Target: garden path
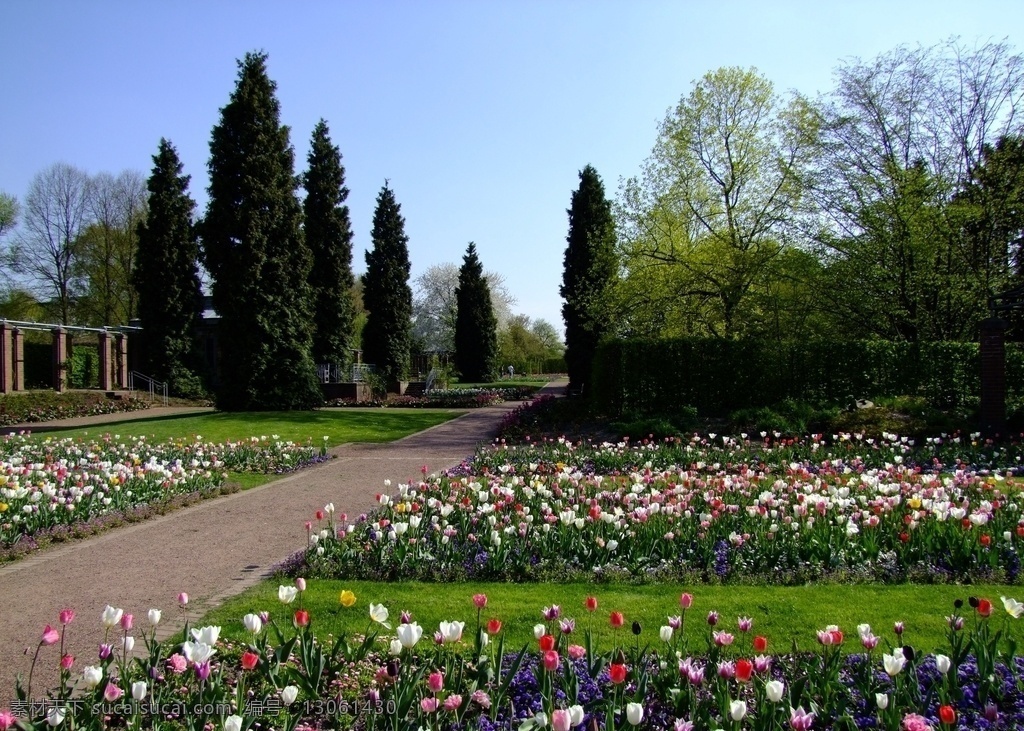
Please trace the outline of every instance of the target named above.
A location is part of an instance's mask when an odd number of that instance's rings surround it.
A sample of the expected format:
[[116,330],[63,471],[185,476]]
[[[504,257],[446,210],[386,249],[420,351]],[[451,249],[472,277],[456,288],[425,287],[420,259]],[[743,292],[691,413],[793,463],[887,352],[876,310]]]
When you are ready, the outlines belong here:
[[[389,478],[394,486],[419,476],[424,464],[431,473],[456,465],[473,454],[478,445],[491,439],[504,415],[521,404],[513,402],[473,410],[455,419],[388,444],[345,444],[331,451],[335,459],[259,487],[210,500],[165,515],[62,546],[47,548],[0,569],[0,709],[12,702],[16,675],[27,675],[45,624],[57,625],[60,609],[73,608],[78,616],[68,630],[65,651],[75,657],[73,674],[95,661],[103,633],[99,618],[105,604],[121,607],[136,616],[136,638],[148,629],[147,609],[163,609],[162,638],[182,628],[176,598],[181,590],[190,594],[189,615],[194,618],[263,579],[279,563],[306,545],[305,521],[330,501],[339,512],[354,516],[374,508],[376,495],[384,490],[384,480]],[[57,646],[43,648],[34,674],[32,697],[42,699],[44,690],[56,685],[59,654]],[[554,381],[543,389],[546,393],[564,392],[565,381]]]

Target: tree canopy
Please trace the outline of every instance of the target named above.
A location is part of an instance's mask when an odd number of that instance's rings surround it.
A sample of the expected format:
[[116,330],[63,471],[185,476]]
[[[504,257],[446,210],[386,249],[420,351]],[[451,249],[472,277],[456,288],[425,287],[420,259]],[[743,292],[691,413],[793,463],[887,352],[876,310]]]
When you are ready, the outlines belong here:
[[497,323],[493,310],[490,289],[477,253],[475,243],[470,242],[464,256],[455,293],[457,314],[455,328],[455,364],[463,380],[475,382],[489,381],[497,375],[498,365]]
[[276,84],[267,76],[265,53],[249,53],[240,61],[236,86],[211,135],[209,168],[209,202],[200,228],[203,260],[212,277],[212,299],[219,315],[220,371],[216,394],[217,405],[224,410],[313,408],[323,402],[311,353],[312,304],[308,277],[312,261],[301,231],[302,211],[296,193],[297,181],[288,128],[280,124],[280,106],[275,94]]

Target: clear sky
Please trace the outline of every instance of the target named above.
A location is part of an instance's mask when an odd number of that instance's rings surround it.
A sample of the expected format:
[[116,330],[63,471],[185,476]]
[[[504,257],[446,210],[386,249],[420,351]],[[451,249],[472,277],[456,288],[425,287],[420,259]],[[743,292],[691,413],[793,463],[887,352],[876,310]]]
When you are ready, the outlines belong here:
[[236,82],[236,60],[251,50],[264,50],[296,154],[296,173],[305,169],[310,134],[317,120],[324,117],[343,156],[354,232],[354,269],[363,272],[376,195],[388,178],[405,215],[414,278],[434,263],[460,262],[468,242],[475,240],[484,268],[502,273],[517,303],[512,310],[562,326],[559,293],[570,196],[586,163],[594,165],[614,198],[621,179],[636,174],[655,141],[657,125],[702,74],[724,65],[756,67],[781,90],[794,89],[810,95],[830,90],[835,65],[846,57],[872,58],[899,45],[932,45],[956,35],[971,45],[1004,39],[1023,52],[1024,3],[1017,0],[890,0],[886,1],[686,0],[421,0],[417,1],[181,0],[154,3],[146,0],[0,0],[0,190],[23,198],[34,175],[54,162],[67,162],[92,174],[134,168],[148,177],[160,137],[176,145],[201,213],[205,206],[210,133]]

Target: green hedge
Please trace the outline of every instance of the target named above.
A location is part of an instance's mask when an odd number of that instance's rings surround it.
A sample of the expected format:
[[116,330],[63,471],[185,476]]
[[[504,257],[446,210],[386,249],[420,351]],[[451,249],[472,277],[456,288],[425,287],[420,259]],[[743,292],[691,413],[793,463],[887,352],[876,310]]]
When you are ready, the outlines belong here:
[[[702,415],[723,415],[737,409],[772,405],[788,398],[823,403],[844,403],[851,399],[916,394],[941,407],[976,407],[980,394],[980,372],[978,344],[954,342],[902,343],[883,341],[837,341],[767,342],[747,339],[731,341],[689,338],[657,341],[619,340],[602,343],[596,356],[589,393],[597,406],[607,413],[671,411],[685,405],[696,406]],[[1024,396],[1024,348],[1021,344],[1007,343],[1007,380],[1009,397]]]

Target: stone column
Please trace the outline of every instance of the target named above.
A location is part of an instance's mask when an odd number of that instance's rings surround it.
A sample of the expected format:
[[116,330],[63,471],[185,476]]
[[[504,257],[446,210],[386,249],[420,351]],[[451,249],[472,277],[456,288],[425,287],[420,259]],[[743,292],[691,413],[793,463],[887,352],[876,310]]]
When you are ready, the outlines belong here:
[[114,363],[113,360],[112,340],[109,331],[105,330],[98,335],[99,367],[99,388],[104,391],[109,391],[113,390]]
[[127,334],[120,332],[115,335],[115,346],[116,354],[114,360],[115,369],[114,380],[118,388],[123,389],[127,389],[128,385],[128,359],[127,355],[128,341]]
[[24,370],[24,334],[20,328],[14,327],[11,334],[12,340],[13,384],[13,391],[23,391],[27,390],[25,381]]
[[980,429],[986,435],[1005,433],[1006,420],[1005,413],[1006,391],[1005,352],[1005,331],[1008,326],[1007,322],[997,317],[991,317],[981,322],[979,354],[980,358],[981,393],[980,412]]
[[53,337],[53,372],[54,390],[59,393],[64,392],[68,389],[70,368],[69,347],[69,341],[68,332],[59,327],[52,331]]
[[0,394],[10,394],[14,389],[14,381],[13,342],[11,328],[5,320],[0,320]]

